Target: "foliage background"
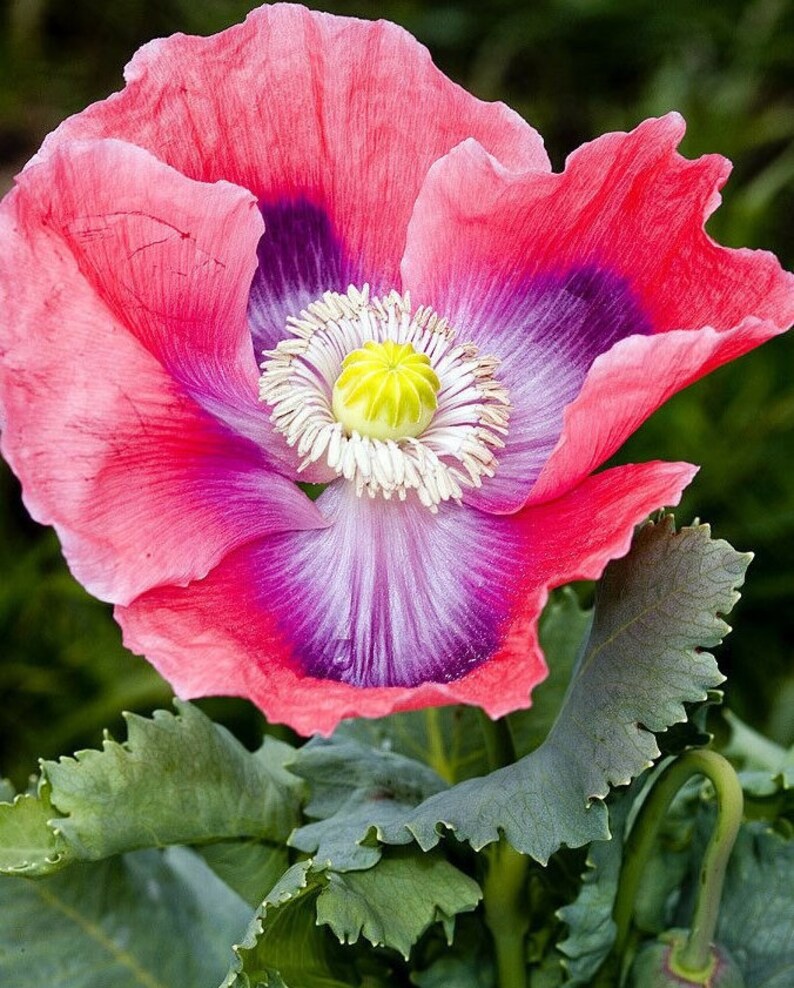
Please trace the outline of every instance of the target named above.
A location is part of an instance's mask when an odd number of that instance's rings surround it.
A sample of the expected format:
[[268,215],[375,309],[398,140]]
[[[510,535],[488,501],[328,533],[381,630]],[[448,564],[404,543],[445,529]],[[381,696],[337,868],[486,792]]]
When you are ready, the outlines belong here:
[[[690,123],[683,150],[689,157],[717,150],[736,164],[721,211],[709,222],[710,233],[724,244],[771,248],[790,270],[794,262],[794,5],[788,0],[731,0],[702,4],[678,0],[498,0],[455,0],[449,3],[377,2],[308,4],[334,12],[396,20],[427,44],[444,72],[484,99],[504,99],[544,133],[555,168],[575,146],[605,131],[633,127],[641,118],[678,108]],[[703,466],[677,515],[685,523],[696,515],[711,522],[716,534],[756,553],[734,632],[721,656],[731,704],[741,716],[786,745],[794,742],[794,495],[794,334],[773,342],[675,398],[632,438],[617,460],[686,459]],[[66,572],[54,535],[31,522],[20,503],[16,480],[1,466],[0,470],[0,766],[19,783],[35,766],[35,755],[51,756],[97,742],[103,726],[118,727],[121,708],[146,711],[167,701],[170,690],[144,662],[125,653],[108,609],[88,597]],[[121,68],[140,43],[175,30],[208,34],[241,19],[254,4],[240,0],[33,0],[5,0],[0,47],[0,185],[2,189],[62,117],[121,86]],[[205,710],[233,725],[239,735],[253,739],[260,725],[258,715],[240,700],[202,702]]]

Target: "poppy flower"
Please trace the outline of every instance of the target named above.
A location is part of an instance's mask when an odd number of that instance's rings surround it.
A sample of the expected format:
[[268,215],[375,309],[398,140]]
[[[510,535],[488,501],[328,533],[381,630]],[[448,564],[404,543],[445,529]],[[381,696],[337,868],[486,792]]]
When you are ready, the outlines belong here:
[[22,481],[27,507],[39,521],[56,526],[73,573],[97,596],[113,602],[128,647],[146,656],[185,698],[217,693],[249,696],[271,718],[306,732],[329,732],[341,718],[457,702],[479,704],[494,716],[529,704],[531,689],[546,674],[536,624],[550,587],[600,574],[608,560],[626,552],[634,526],[655,508],[676,502],[695,468],[660,461],[594,472],[650,413],[676,391],[783,330],[794,318],[794,282],[768,253],[719,248],[702,230],[729,167],[716,155],[689,161],[676,152],[684,124],[675,114],[597,140],[572,154],[563,173],[553,173],[537,132],[504,105],[482,103],[446,79],[401,28],[277,5],[256,10],[240,25],[209,38],[177,36],[147,44],[131,61],[123,91],[67,120],[46,141],[2,206],[0,381],[4,453]]

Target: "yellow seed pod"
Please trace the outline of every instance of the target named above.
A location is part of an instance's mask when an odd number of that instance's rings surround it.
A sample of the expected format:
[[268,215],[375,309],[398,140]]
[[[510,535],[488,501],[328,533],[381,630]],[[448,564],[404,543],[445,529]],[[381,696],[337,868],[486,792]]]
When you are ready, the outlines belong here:
[[416,351],[410,343],[399,344],[390,339],[380,343],[369,341],[346,356],[333,389],[332,406],[334,414],[348,435],[355,431],[364,436],[385,441],[419,436],[428,426],[436,409],[440,382],[426,355]]

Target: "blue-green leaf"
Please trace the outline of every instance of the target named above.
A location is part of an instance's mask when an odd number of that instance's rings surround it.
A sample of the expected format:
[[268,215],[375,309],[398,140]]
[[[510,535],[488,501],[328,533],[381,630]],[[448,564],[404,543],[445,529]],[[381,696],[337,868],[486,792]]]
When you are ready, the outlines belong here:
[[[332,867],[336,872],[370,868],[379,860],[381,852],[376,839],[383,826],[404,820],[406,812],[446,786],[443,780],[424,764],[386,750],[373,748],[347,737],[342,732],[328,741],[313,741],[297,752],[290,768],[310,784],[311,798],[305,808],[306,815],[318,819],[294,832],[288,841],[291,845],[314,856],[318,867]],[[412,837],[406,833],[401,843],[409,843]]]
[[654,734],[687,717],[684,704],[702,701],[723,679],[711,654],[704,650],[718,644],[729,629],[720,615],[727,614],[735,603],[750,557],[736,552],[725,542],[711,539],[707,525],[675,531],[671,517],[640,528],[629,556],[610,564],[599,586],[592,629],[557,720],[543,744],[526,757],[483,778],[469,780],[433,796],[402,819],[381,828],[381,839],[402,844],[407,831],[426,849],[435,846],[445,828],[478,849],[499,839],[501,832],[515,848],[543,863],[562,845],[574,847],[609,836],[604,799],[612,786],[627,784],[660,754]]
[[144,851],[99,863],[78,863],[54,876],[38,879],[0,878],[0,983],[15,988],[171,988],[178,985],[193,988],[215,988],[227,965],[231,945],[243,930],[251,911],[190,850],[173,848],[166,852]]

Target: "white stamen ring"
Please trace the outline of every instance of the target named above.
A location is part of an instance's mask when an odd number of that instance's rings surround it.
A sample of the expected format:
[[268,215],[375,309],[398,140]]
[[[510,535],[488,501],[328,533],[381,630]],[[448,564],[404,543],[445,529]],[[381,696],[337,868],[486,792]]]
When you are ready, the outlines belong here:
[[[286,324],[291,336],[279,342],[274,350],[264,352],[259,398],[271,407],[271,421],[303,459],[299,471],[324,458],[331,470],[355,484],[356,494],[404,499],[413,489],[423,505],[435,512],[442,501],[462,499],[462,487],[477,487],[498,468],[494,450],[504,447],[510,407],[508,392],[494,376],[499,359],[480,355],[473,343],[456,344],[454,330],[431,309],[421,306],[412,313],[409,293],[370,298],[368,284],[360,291],[351,285],[345,295],[329,291]],[[386,339],[409,344],[426,355],[440,382],[436,411],[428,427],[418,437],[384,441],[352,432],[349,436],[332,412],[332,391],[346,355],[369,341],[382,342]]]

